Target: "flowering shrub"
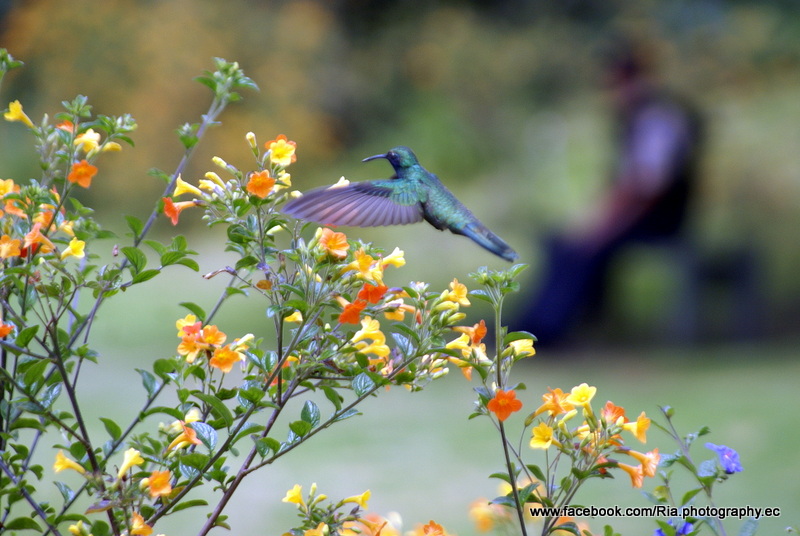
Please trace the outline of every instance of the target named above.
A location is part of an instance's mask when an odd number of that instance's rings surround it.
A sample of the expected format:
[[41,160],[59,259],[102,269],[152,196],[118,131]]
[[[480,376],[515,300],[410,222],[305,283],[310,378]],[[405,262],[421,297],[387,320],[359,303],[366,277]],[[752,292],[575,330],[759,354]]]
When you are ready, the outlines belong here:
[[[358,406],[391,385],[417,391],[457,366],[469,380],[476,372],[481,382],[474,416],[489,417],[496,424],[505,454],[504,495],[492,501],[476,501],[470,514],[481,530],[503,527],[512,531],[515,516],[524,534],[530,506],[569,506],[583,482],[624,471],[636,488],[659,473],[663,482],[650,498],[684,507],[701,491],[710,496],[713,483],[742,468],[734,451],[723,446],[710,445],[720,458],[719,466],[695,466],[688,452],[691,440],[678,438],[664,409],[669,431],[682,447],[673,457],[635,450],[624,443],[633,438],[643,443],[650,421],[643,413],[633,419],[611,401],[598,410],[592,404],[596,390],[584,383],[568,392],[552,388],[524,423],[530,449],[546,453],[545,466],[526,463],[522,445],[509,440],[505,420],[526,406],[509,377],[514,364],[535,354],[531,333],[504,333],[501,314],[504,297],[517,288],[514,280],[524,265],[497,273],[482,269],[471,275],[479,287],[471,291],[456,279],[437,292],[421,281],[395,286],[389,282],[406,262],[402,250],[387,251],[326,227],[312,229],[279,213],[281,204],[294,195],[289,167],[296,161],[297,145],[282,134],[262,145],[251,132],[244,139],[253,159],[251,168],[242,171],[216,156],[213,169],[197,180],[185,180],[182,175],[199,139],[240,90],[256,87],[236,64],[217,59],[215,69],[198,79],[213,91],[212,104],[200,123],[179,128],[185,156],[174,173],[159,173],[168,183],[159,204],[146,221],[127,215],[131,239],[107,264],[97,263],[96,241],[111,236],[72,194],[102,178],[102,159],[129,143],[136,124],[131,116],[95,116],[85,96],[64,103],[64,111],[34,123],[17,100],[9,105],[5,120],[20,122],[32,135],[40,157],[41,177],[23,183],[10,179],[1,182],[0,376],[0,532],[32,530],[47,534],[103,535],[150,535],[161,518],[189,507],[206,510],[198,535],[227,525],[225,510],[242,481],[341,421],[359,415]],[[230,284],[213,308],[185,301],[186,315],[176,320],[178,344],[140,373],[144,392],[139,413],[127,424],[113,416],[103,417],[104,437],[89,432],[78,382],[85,368],[103,358],[88,344],[92,320],[108,298],[161,275],[171,266],[200,270],[182,235],[164,244],[146,237],[159,214],[178,226],[184,210],[202,211],[206,224],[226,229],[226,249],[238,255],[235,264],[204,275],[230,278]],[[400,535],[400,521],[367,513],[370,491],[333,501],[312,485],[306,494],[299,483],[282,500],[296,506],[301,521],[288,534],[309,536],[339,534]],[[227,298],[242,293],[264,304],[272,343],[265,333],[242,333],[214,322]],[[462,309],[473,299],[487,300],[494,308],[493,356],[486,349],[487,323],[467,324]],[[659,460],[663,466],[681,464],[697,474],[700,487],[674,502],[669,472],[658,472]],[[48,477],[33,456],[50,448],[61,502],[47,503],[38,496]],[[694,534],[708,519],[669,520],[658,524],[661,535]],[[579,531],[574,521],[545,513],[541,533]],[[433,520],[413,528],[413,535],[444,535],[448,532]],[[215,505],[194,493],[201,484],[214,487]],[[2,50],[1,73],[20,65]],[[153,428],[143,418],[161,415],[169,422]],[[320,407],[310,395],[323,393],[328,405]],[[178,401],[166,406],[167,392]]]

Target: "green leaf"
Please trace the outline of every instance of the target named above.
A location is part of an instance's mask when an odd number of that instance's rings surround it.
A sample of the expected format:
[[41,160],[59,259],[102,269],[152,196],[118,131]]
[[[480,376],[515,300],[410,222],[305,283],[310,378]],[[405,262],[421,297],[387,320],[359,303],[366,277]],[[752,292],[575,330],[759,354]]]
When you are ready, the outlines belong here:
[[338,411],[341,409],[341,405],[343,398],[336,390],[329,386],[322,386],[321,388],[324,393],[326,397],[334,406],[336,411]]
[[135,273],[139,273],[147,265],[147,259],[145,254],[138,248],[130,246],[127,246],[120,249],[131,265]]
[[103,423],[106,430],[109,434],[111,438],[115,440],[119,439],[122,434],[122,431],[120,427],[116,422],[109,418],[101,417],[100,419]]
[[546,482],[547,480],[542,470],[538,465],[531,464],[526,466],[531,473],[541,482]]
[[496,478],[510,484],[510,480],[508,474],[506,473],[494,473],[490,475],[489,474],[489,478]]
[[68,486],[64,482],[55,481],[54,483],[59,490],[63,498],[65,503],[71,502],[76,493]]
[[147,371],[140,369],[136,369],[142,378],[143,385],[147,392],[148,396],[152,397],[159,388],[159,384],[155,376]]
[[176,262],[176,263],[187,267],[196,272],[200,270],[199,264],[193,259],[185,257]]
[[231,412],[225,404],[221,400],[214,396],[203,392],[194,392],[193,395],[208,405],[211,409],[212,414],[218,418],[223,420],[228,428],[233,422],[234,418]]
[[136,284],[144,282],[149,280],[156,276],[161,272],[157,269],[151,269],[149,270],[145,270],[138,273],[133,277],[131,283]]
[[188,425],[197,432],[197,437],[209,451],[213,451],[217,443],[218,436],[216,430],[207,424],[202,422],[193,422]]
[[162,266],[168,266],[176,263],[187,255],[181,251],[169,251],[160,256],[160,262]]
[[528,332],[524,331],[514,331],[516,332],[511,332],[506,335],[503,341],[504,346],[514,341],[521,340],[528,340],[537,341],[536,336]]
[[256,440],[256,448],[260,456],[265,457],[269,454],[270,451],[276,453],[280,450],[281,446],[280,442],[270,437],[260,438]]
[[334,422],[338,422],[361,414],[360,412],[353,408],[351,408],[341,413],[336,415],[334,419],[333,418]]
[[57,383],[48,387],[37,399],[44,408],[50,408],[60,394],[62,387],[62,383]]
[[702,491],[702,487],[689,491],[684,494],[681,500],[681,506],[687,506],[690,502],[696,495]]
[[175,512],[193,507],[200,506],[204,506],[208,505],[208,502],[202,499],[193,499],[178,503],[176,506],[171,509],[171,512]]
[[201,307],[194,303],[190,302],[181,302],[179,305],[187,309],[193,314],[203,323],[206,317],[206,312]]
[[737,536],[753,536],[756,534],[758,526],[758,520],[752,517],[745,520],[740,529]]
[[352,387],[357,396],[361,397],[373,391],[376,387],[374,381],[365,373],[361,373],[355,377],[352,381]]
[[41,533],[42,529],[38,523],[29,517],[19,517],[14,519],[13,519],[4,524],[3,528],[10,531],[13,530],[35,530]]
[[291,423],[290,422],[289,427],[297,436],[302,437],[312,430],[312,426],[310,423],[303,421],[295,421]]
[[144,227],[142,221],[135,217],[126,215],[125,218],[129,228],[132,232],[134,238],[138,238],[141,234]]
[[318,425],[320,420],[320,411],[317,405],[311,400],[307,400],[305,403],[301,412],[301,420],[310,424],[312,428]]
[[20,331],[15,341],[16,345],[22,348],[26,348],[31,341],[35,336],[39,328],[39,324],[27,327],[21,330]]

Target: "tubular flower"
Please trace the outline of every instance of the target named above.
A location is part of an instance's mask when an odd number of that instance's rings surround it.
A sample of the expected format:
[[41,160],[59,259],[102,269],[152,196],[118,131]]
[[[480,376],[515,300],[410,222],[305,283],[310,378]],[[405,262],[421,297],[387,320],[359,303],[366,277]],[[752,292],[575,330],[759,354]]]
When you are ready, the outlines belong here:
[[181,427],[181,432],[170,444],[167,448],[167,451],[175,450],[187,447],[190,445],[197,445],[201,444],[196,432],[193,428],[187,427],[185,422],[178,421]]
[[152,527],[145,523],[144,518],[137,512],[132,512],[131,528],[130,532],[131,536],[149,536],[153,531]]
[[432,520],[427,524],[419,527],[413,532],[414,536],[448,536],[448,534],[442,526]]
[[7,112],[4,113],[4,118],[8,121],[15,122],[13,121],[18,121],[23,123],[30,128],[35,128],[33,123],[28,116],[24,113],[23,108],[19,100],[15,100],[9,104],[9,108]]
[[305,501],[302,494],[302,488],[299,484],[295,484],[292,489],[288,490],[285,497],[282,500],[282,502],[296,504],[300,507],[306,507]]
[[358,292],[357,299],[364,300],[372,304],[377,304],[381,300],[388,290],[388,288],[384,285],[374,285],[369,283],[365,283],[361,290]]
[[12,333],[15,328],[15,324],[10,324],[4,323],[0,318],[0,339],[7,337],[10,333]]
[[322,228],[319,234],[318,244],[324,253],[336,259],[343,259],[347,256],[347,252],[350,247],[345,234],[340,232],[335,232],[328,228]]
[[274,140],[265,143],[265,147],[269,152],[270,161],[274,164],[280,166],[285,167],[296,161],[296,157],[295,153],[296,149],[296,142],[292,141],[289,141],[285,135],[281,134]]
[[717,453],[720,464],[727,475],[743,471],[743,468],[740,462],[739,455],[735,450],[724,445],[718,445],[708,442],[703,446]]
[[142,480],[141,485],[148,488],[151,498],[155,498],[169,495],[172,491],[171,480],[172,476],[169,470],[163,471],[153,471],[150,476]]
[[271,192],[276,182],[275,178],[271,176],[268,170],[264,170],[251,173],[246,186],[246,190],[251,194],[263,199],[267,197]]
[[67,177],[67,180],[71,183],[75,183],[84,188],[89,188],[93,178],[98,171],[97,167],[91,164],[85,159],[84,159],[79,162],[73,163],[70,172]]
[[301,323],[303,320],[303,316],[301,312],[299,311],[294,311],[293,313],[283,318],[285,322],[296,323]]
[[533,356],[536,352],[534,346],[533,347],[534,341],[531,339],[519,339],[509,343],[509,346],[513,348],[515,355],[519,357]]
[[175,189],[172,195],[175,197],[188,193],[196,197],[201,197],[202,193],[200,189],[183,180],[180,174],[176,180],[176,184]]
[[346,498],[341,502],[346,503],[355,503],[359,505],[363,509],[367,510],[367,502],[371,496],[371,490],[367,490],[359,495],[353,496]]
[[624,408],[617,406],[612,401],[607,401],[605,405],[601,410],[600,415],[608,424],[621,424],[625,422],[626,418]]
[[566,399],[569,403],[575,406],[580,406],[585,408],[590,407],[589,405],[596,392],[596,387],[590,386],[586,383],[582,383],[571,390],[571,394]]
[[101,135],[92,129],[88,129],[87,131],[76,136],[74,142],[73,142],[75,146],[80,146],[84,153],[87,153],[98,148]]
[[60,472],[66,469],[72,469],[82,474],[86,472],[85,468],[76,462],[65,456],[62,450],[59,450],[56,456],[55,462],[53,468],[55,472]]
[[141,456],[140,452],[137,449],[131,448],[125,452],[124,457],[123,463],[118,472],[117,478],[122,479],[125,474],[131,469],[135,466],[143,464],[144,460]]
[[622,428],[630,432],[642,443],[646,443],[646,432],[649,428],[651,421],[648,417],[647,419],[645,412],[641,412],[636,421],[626,423],[622,424]]
[[224,373],[229,373],[232,369],[234,364],[245,359],[241,351],[231,349],[230,345],[228,345],[216,349],[209,361],[209,365],[219,369]]
[[627,464],[621,463],[617,463],[618,467],[623,470],[629,475],[631,479],[631,483],[632,487],[637,488],[641,488],[643,484],[644,474],[641,465],[636,466],[632,466]]
[[404,256],[404,252],[397,247],[388,255],[380,260],[380,265],[383,270],[388,266],[392,266],[398,268],[404,266],[406,263]]
[[635,459],[640,462],[642,468],[642,472],[645,477],[654,477],[660,460],[660,455],[657,448],[652,451],[645,453],[643,453],[630,449],[625,450],[624,452]]
[[34,251],[37,246],[42,253],[51,253],[55,248],[54,244],[45,236],[41,232],[42,223],[36,222],[30,232],[25,235],[24,240],[24,248],[30,251]]
[[359,324],[360,320],[360,313],[366,308],[367,304],[366,300],[357,299],[352,303],[345,304],[344,308],[338,319],[339,323]]
[[85,242],[74,237],[73,237],[69,243],[67,248],[61,254],[61,260],[71,256],[81,259],[85,256]]
[[467,286],[459,282],[455,277],[452,282],[449,284],[450,290],[446,295],[445,299],[463,306],[469,306],[470,302],[467,296],[468,292]]
[[182,211],[191,207],[197,206],[197,202],[193,201],[175,202],[169,197],[164,197],[162,200],[164,204],[163,211],[164,215],[169,218],[174,226],[178,224],[179,217]]
[[304,536],[327,536],[329,533],[329,528],[327,524],[323,522],[320,522],[315,529],[309,529],[304,531]]
[[342,268],[342,272],[353,271],[358,272],[357,276],[362,279],[376,282],[382,285],[383,270],[382,266],[374,260],[372,256],[366,254],[362,248],[355,252],[355,259],[350,263]]
[[192,314],[188,314],[187,316],[183,318],[176,321],[176,327],[178,330],[177,336],[182,337],[189,334],[194,334],[198,333],[201,328],[201,323],[197,320],[196,316]]
[[[363,353],[372,353],[380,357],[387,357],[390,353],[390,349],[386,344],[386,337],[380,329],[380,323],[367,315],[361,322],[362,328],[355,333],[351,340],[352,343],[356,343],[356,348]],[[364,339],[371,339],[369,345]]]
[[545,411],[549,412],[551,416],[555,416],[564,414],[574,409],[574,407],[571,403],[567,401],[568,395],[559,388],[554,389],[548,389],[548,393],[543,394],[542,398],[544,402],[535,412],[533,416],[537,416]]
[[458,326],[451,328],[455,331],[462,333],[467,334],[470,339],[471,344],[479,344],[487,334],[487,329],[484,319],[470,327],[462,326]]
[[496,391],[494,398],[493,398],[487,403],[487,409],[496,415],[499,421],[503,421],[507,419],[511,413],[518,411],[522,408],[522,402],[516,398],[516,394],[514,390],[505,391],[500,389]]
[[559,442],[555,440],[553,428],[543,422],[532,429],[532,438],[530,442],[531,448],[538,449],[548,449],[553,444],[560,446]]
[[19,239],[13,239],[8,235],[3,235],[0,239],[0,258],[6,259],[4,258],[18,257],[21,252],[20,245],[21,243]]

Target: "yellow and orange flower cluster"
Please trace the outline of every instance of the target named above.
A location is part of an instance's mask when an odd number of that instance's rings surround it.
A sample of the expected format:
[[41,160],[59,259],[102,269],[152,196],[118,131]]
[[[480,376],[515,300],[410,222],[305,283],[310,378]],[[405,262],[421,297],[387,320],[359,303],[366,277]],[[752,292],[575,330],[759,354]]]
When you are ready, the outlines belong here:
[[219,369],[224,373],[230,372],[235,364],[244,360],[244,351],[254,338],[252,334],[248,334],[241,338],[237,339],[232,343],[226,344],[227,336],[224,332],[220,331],[216,325],[204,325],[193,315],[189,314],[175,323],[178,330],[178,336],[181,340],[177,348],[177,353],[189,363],[194,363],[198,356],[206,356],[209,366]]

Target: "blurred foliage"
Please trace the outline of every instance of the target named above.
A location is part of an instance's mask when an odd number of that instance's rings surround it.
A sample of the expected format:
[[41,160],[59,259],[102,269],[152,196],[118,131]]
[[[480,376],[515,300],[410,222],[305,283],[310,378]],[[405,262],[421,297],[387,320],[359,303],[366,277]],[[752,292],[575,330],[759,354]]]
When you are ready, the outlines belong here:
[[[785,312],[800,312],[800,279],[795,275],[800,253],[792,238],[800,220],[800,170],[797,85],[800,80],[800,4],[791,0],[567,1],[532,0],[488,1],[308,0],[292,1],[134,0],[114,2],[40,0],[12,3],[4,17],[1,44],[28,66],[8,82],[3,99],[22,99],[33,114],[55,110],[63,95],[90,94],[100,113],[130,112],[138,119],[137,150],[120,156],[89,195],[103,197],[109,213],[119,212],[118,199],[126,199],[122,212],[141,213],[161,186],[145,175],[148,168],[174,166],[175,143],[160,136],[199,113],[201,90],[189,79],[215,56],[238,60],[261,88],[262,95],[232,108],[227,132],[285,133],[304,149],[295,172],[300,190],[337,180],[342,173],[355,180],[389,175],[387,168],[360,166],[360,159],[399,144],[412,145],[426,167],[437,173],[485,222],[522,251],[524,260],[536,262],[535,237],[585,211],[606,179],[609,161],[609,112],[602,88],[604,55],[620,38],[645,43],[666,83],[700,104],[710,119],[710,135],[694,220],[694,232],[710,250],[748,244],[761,256],[768,298]],[[206,147],[235,154],[239,139],[213,131],[188,177],[201,175],[211,155]],[[25,155],[26,145],[8,125],[0,125],[0,143]],[[36,174],[36,170],[22,168],[30,158],[0,163],[0,176]],[[457,261],[466,272],[489,259],[461,257]],[[420,236],[439,247],[455,247],[431,231]],[[413,256],[413,246],[400,243]]]

